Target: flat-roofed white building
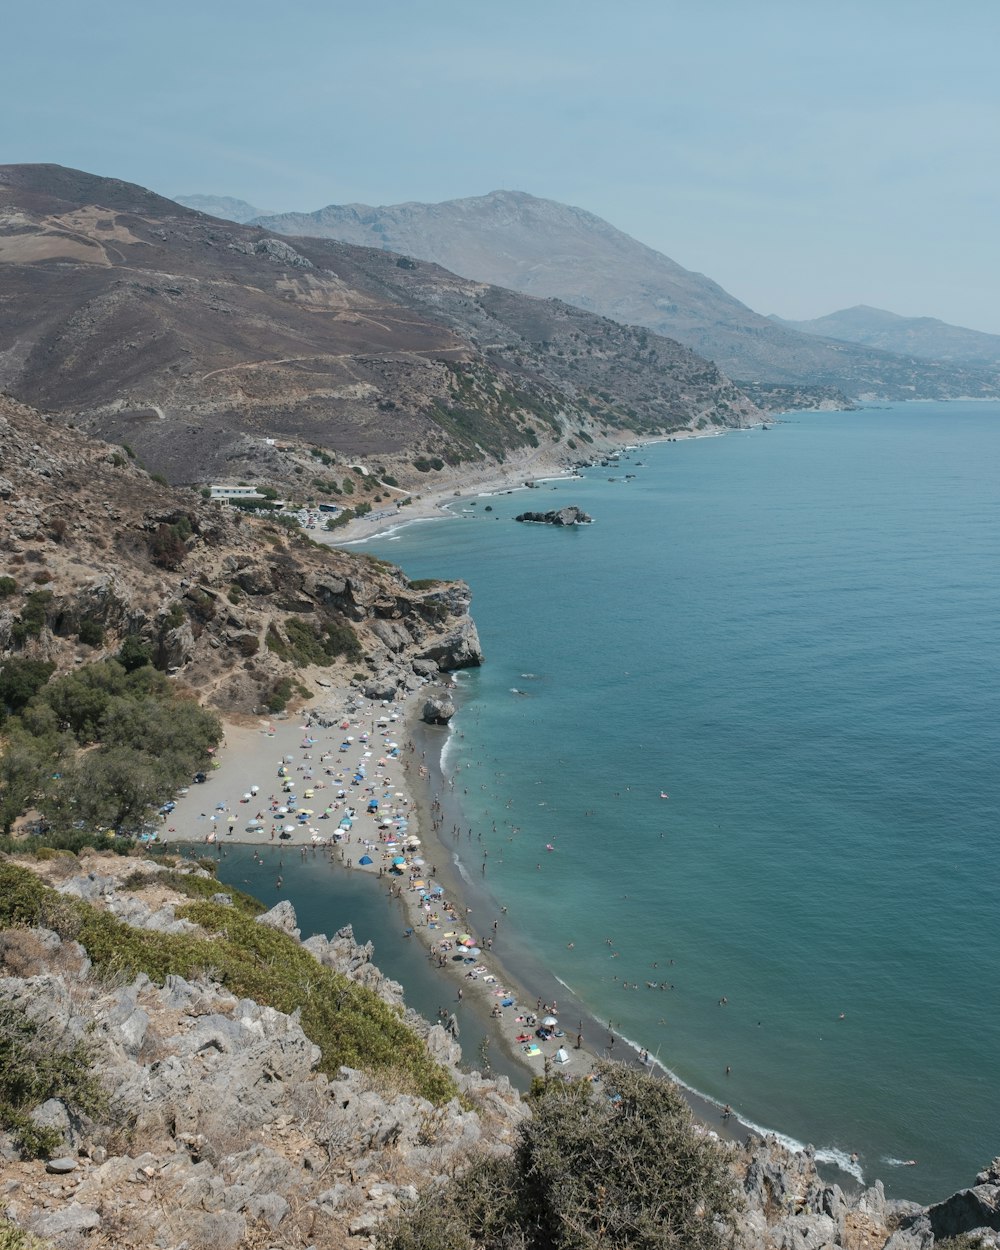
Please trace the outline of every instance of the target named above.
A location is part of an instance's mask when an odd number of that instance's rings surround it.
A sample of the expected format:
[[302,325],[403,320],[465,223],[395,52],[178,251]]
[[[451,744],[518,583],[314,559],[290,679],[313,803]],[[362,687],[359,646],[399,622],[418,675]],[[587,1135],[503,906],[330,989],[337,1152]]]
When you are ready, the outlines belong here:
[[252,487],[223,485],[209,485],[211,499],[227,500],[232,499],[261,499],[265,498],[257,489]]

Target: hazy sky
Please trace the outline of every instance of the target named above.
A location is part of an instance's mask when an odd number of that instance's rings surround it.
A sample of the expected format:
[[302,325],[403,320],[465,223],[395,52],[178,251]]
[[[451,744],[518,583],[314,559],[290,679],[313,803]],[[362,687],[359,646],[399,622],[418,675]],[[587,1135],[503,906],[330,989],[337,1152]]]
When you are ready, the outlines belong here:
[[803,319],[860,302],[1000,333],[1000,5],[994,0],[836,0],[502,0],[284,0],[168,0],[35,0],[4,7],[0,162],[55,162],[142,184],[167,195],[205,193],[236,195],[266,209],[311,210],[330,203],[432,201],[513,188],[585,207],[687,267],[704,272],[758,311]]

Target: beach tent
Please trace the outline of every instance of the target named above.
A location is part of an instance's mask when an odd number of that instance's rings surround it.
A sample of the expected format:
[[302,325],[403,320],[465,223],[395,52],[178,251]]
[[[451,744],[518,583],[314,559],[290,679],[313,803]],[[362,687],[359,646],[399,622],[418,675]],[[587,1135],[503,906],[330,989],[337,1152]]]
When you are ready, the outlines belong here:
[[556,1052],[554,1058],[554,1062],[558,1064],[566,1064],[570,1062],[570,1057],[567,1051],[561,1046]]
[[360,865],[370,865],[374,862],[368,855],[364,855],[358,861]]

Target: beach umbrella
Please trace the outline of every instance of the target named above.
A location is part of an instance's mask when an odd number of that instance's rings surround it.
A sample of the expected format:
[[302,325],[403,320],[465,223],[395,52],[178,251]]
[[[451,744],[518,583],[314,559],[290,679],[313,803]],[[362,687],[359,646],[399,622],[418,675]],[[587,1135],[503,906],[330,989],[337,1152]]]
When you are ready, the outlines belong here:
[[394,865],[404,865],[406,861],[404,857],[395,857],[392,861]]
[[406,845],[409,847],[419,847],[421,844],[421,839],[411,836],[406,837]]
[[294,830],[295,826],[293,825],[284,825],[284,832],[291,834]]
[[422,889],[426,888],[426,883],[422,880],[415,880],[412,884],[411,888],[416,889]]
[[246,827],[247,831],[250,831],[258,829],[262,827],[262,822],[258,820],[252,820],[247,823]]
[[470,945],[473,940],[470,934],[465,933],[458,936],[457,941],[459,945]]
[[425,860],[420,857],[416,857],[412,859],[413,866],[423,867],[425,864]]
[[280,815],[285,815],[289,812],[287,806],[281,806],[276,809],[276,813]]
[[252,797],[250,792],[249,791],[244,793],[243,797],[244,801],[249,801],[251,797]]
[[544,1027],[555,1027],[558,1023],[558,1019],[552,1015],[548,1015],[542,1019],[541,1024]]
[[467,955],[474,958],[479,956],[481,953],[481,949],[477,947],[469,947],[466,951]]
[[370,865],[374,862],[368,855],[364,855],[358,860],[359,864],[364,865]]

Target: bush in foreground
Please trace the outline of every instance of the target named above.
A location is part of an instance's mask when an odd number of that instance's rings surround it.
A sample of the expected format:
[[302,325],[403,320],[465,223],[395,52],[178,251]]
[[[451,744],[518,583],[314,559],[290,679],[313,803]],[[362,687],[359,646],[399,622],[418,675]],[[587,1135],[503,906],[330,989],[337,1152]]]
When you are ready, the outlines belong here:
[[603,1064],[598,1085],[549,1081],[533,1100],[533,1117],[522,1127],[518,1147],[511,1159],[478,1161],[461,1177],[424,1196],[414,1209],[399,1220],[381,1244],[388,1250],[647,1250],[716,1250],[729,1243],[738,1203],[727,1149],[696,1126],[690,1111],[674,1084],[611,1064]]

